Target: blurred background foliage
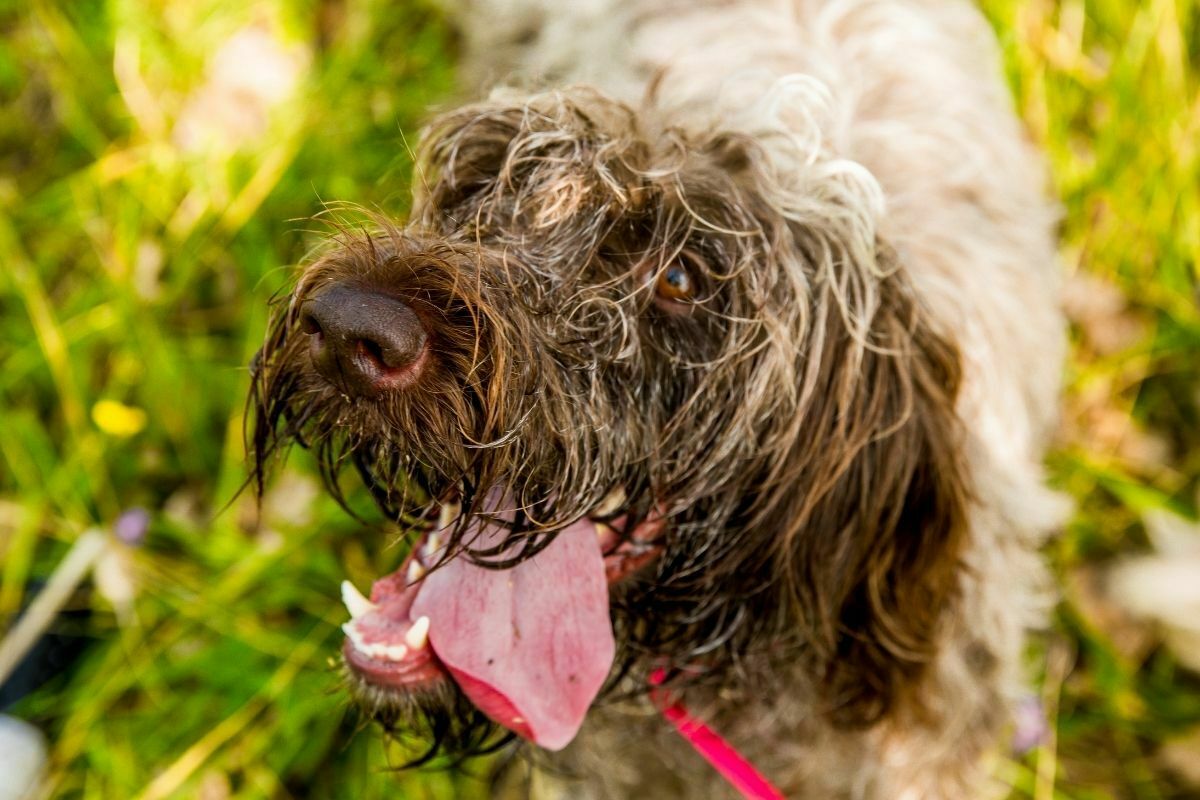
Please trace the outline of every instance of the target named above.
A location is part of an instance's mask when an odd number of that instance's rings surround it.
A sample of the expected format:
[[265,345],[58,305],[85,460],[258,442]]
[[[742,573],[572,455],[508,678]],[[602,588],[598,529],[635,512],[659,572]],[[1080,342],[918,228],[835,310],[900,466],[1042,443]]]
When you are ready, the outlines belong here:
[[[54,625],[63,647],[38,667],[49,680],[32,693],[0,691],[0,709],[38,723],[50,740],[49,796],[96,798],[457,797],[482,794],[483,783],[468,772],[390,772],[402,757],[362,723],[338,691],[339,581],[347,575],[362,586],[399,559],[394,536],[364,529],[325,499],[302,452],[279,471],[260,508],[239,489],[247,476],[241,434],[249,361],[263,335],[268,305],[317,240],[322,203],[341,199],[402,215],[410,188],[410,146],[428,109],[453,101],[454,36],[436,7],[411,0],[72,0],[0,0],[0,631],[8,627],[85,530],[109,531],[129,508],[149,512],[148,534],[109,538],[96,570]],[[1048,151],[1064,212],[1062,253],[1073,342],[1062,436],[1049,461],[1053,480],[1077,499],[1079,512],[1047,550],[1064,593],[1053,629],[1031,655],[1050,729],[1036,748],[997,764],[1014,798],[1200,798],[1200,528],[1195,524],[1200,463],[1200,94],[1200,10],[1192,0],[986,0],[1029,133]]]

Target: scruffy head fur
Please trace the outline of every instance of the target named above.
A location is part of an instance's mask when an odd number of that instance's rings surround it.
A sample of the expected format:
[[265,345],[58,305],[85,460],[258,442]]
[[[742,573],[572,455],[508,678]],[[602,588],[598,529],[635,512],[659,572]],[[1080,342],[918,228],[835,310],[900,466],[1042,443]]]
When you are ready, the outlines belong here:
[[[755,142],[720,134],[696,141],[676,131],[641,131],[632,111],[589,90],[466,107],[436,121],[426,137],[423,175],[430,183],[407,229],[379,223],[369,233],[342,232],[306,275],[276,323],[257,378],[255,450],[263,456],[284,436],[300,436],[317,451],[332,480],[343,463],[355,463],[384,508],[398,518],[421,516],[423,500],[465,486],[476,499],[501,486],[530,514],[519,532],[534,553],[546,535],[589,513],[613,486],[625,486],[638,515],[661,504],[669,521],[666,550],[649,573],[621,591],[615,612],[631,660],[667,659],[679,669],[700,663],[711,681],[748,659],[808,662],[823,682],[828,714],[847,723],[870,723],[889,711],[931,658],[939,613],[952,603],[966,497],[953,407],[961,370],[954,347],[931,331],[915,296],[882,243],[858,240],[853,213],[831,197],[826,212],[789,220],[760,190],[764,158]],[[433,360],[416,386],[378,401],[352,399],[311,371],[296,312],[306,298],[335,280],[360,282],[403,298],[426,319],[436,341]],[[698,287],[694,301],[674,307],[655,295],[656,280],[666,268],[683,262]]]
[[[404,226],[379,218],[340,225],[276,313],[255,370],[251,440],[259,481],[272,453],[293,439],[313,449],[335,492],[342,469],[352,464],[389,518],[422,520],[435,502],[460,497],[467,520],[498,490],[522,509],[507,535],[522,546],[515,557],[473,547],[465,523],[455,527],[450,549],[502,570],[536,554],[559,530],[592,512],[616,486],[625,490],[626,533],[652,515],[666,522],[658,558],[612,588],[612,615],[619,649],[609,694],[644,685],[650,670],[664,665],[680,690],[710,699],[735,686],[768,697],[801,697],[813,724],[852,737],[888,721],[945,728],[946,704],[931,701],[934,663],[968,600],[962,597],[975,490],[962,415],[963,353],[880,224],[884,203],[879,185],[856,164],[832,157],[823,138],[777,112],[762,130],[673,124],[674,104],[653,84],[637,107],[582,85],[529,94],[505,92],[438,117],[423,134],[414,211]],[[336,284],[354,284],[400,299],[416,312],[430,336],[429,360],[412,386],[374,398],[352,397],[313,368],[300,320],[305,301]],[[422,703],[422,716],[464,715],[458,699]],[[488,737],[460,729],[450,745],[481,747]]]

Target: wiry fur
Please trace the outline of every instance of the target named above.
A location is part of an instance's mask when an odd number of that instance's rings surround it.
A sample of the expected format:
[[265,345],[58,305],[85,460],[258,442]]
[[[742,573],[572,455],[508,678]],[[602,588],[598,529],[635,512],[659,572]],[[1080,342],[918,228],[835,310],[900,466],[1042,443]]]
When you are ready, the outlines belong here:
[[[1038,460],[1053,417],[1063,335],[1056,305],[1051,210],[1043,198],[1039,162],[1024,143],[995,70],[993,47],[976,12],[959,3],[892,0],[717,2],[479,0],[463,9],[473,73],[525,85],[441,116],[425,132],[414,215],[403,229],[378,219],[366,233],[344,230],[302,277],[260,357],[252,443],[260,461],[290,437],[315,447],[334,487],[343,464],[354,463],[384,509],[399,519],[420,517],[430,500],[465,486],[465,519],[495,487],[507,491],[523,510],[512,530],[531,556],[558,528],[590,512],[613,486],[626,487],[632,522],[659,511],[668,519],[665,551],[650,568],[614,589],[613,618],[621,650],[609,697],[559,763],[583,783],[550,772],[532,780],[537,793],[623,797],[716,796],[710,773],[650,719],[639,692],[652,665],[670,666],[677,690],[794,797],[977,797],[983,755],[1001,727],[1018,685],[1022,631],[1039,620],[1041,571],[1033,548],[1060,515],[1059,501],[1042,487]],[[433,358],[416,387],[378,400],[350,400],[314,373],[297,330],[301,303],[332,281],[355,281],[405,299],[433,333]],[[687,314],[654,300],[654,277],[683,258],[696,274],[702,297]],[[474,559],[496,560],[456,540]]]

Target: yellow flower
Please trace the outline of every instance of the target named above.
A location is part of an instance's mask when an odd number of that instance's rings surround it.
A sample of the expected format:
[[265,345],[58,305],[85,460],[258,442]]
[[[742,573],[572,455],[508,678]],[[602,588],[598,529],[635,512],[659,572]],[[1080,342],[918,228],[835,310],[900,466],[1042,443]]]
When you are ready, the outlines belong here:
[[99,400],[92,408],[92,418],[97,427],[106,433],[114,437],[125,438],[132,436],[140,432],[146,426],[147,418],[144,410],[112,400]]

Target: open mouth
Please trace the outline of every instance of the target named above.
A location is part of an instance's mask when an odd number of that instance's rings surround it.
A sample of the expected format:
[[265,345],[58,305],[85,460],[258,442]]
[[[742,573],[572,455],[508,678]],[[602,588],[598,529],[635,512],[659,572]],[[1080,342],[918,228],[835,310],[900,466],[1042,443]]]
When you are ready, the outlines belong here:
[[[490,719],[540,746],[557,751],[572,740],[610,671],[616,649],[609,612],[609,588],[657,558],[665,522],[655,513],[626,532],[625,493],[616,489],[589,515],[564,528],[539,552],[505,569],[483,567],[464,555],[444,559],[447,536],[461,513],[457,504],[445,503],[398,570],[374,582],[368,600],[349,582],[342,583],[342,597],[351,615],[343,648],[344,661],[357,678],[377,691],[400,693],[428,689],[449,678]],[[476,551],[495,551],[501,559],[518,554],[521,543],[506,545],[514,512],[497,499],[486,512],[468,519],[462,539]]]

